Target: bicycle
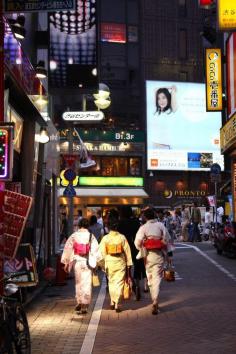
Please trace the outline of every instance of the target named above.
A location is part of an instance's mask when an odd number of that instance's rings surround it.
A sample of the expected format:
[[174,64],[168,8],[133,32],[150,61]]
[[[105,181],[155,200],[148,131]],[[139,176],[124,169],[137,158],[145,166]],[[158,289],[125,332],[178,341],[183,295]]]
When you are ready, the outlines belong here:
[[[16,298],[10,297],[17,292],[20,288],[15,284],[8,282],[13,280],[12,279],[21,275],[25,275],[27,272],[17,272],[19,273],[14,273],[0,280],[0,282],[4,282],[4,295],[0,297],[0,354],[30,354],[31,350],[30,333],[26,314],[22,305]],[[21,292],[20,297],[21,299]]]

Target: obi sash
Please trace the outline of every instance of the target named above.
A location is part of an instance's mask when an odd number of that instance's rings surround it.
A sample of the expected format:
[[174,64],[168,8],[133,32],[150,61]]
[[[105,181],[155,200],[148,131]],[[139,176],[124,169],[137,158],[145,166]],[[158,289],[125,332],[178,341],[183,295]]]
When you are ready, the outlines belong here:
[[73,249],[74,249],[74,253],[75,255],[84,256],[88,255],[90,249],[90,245],[89,243],[85,244],[74,242]]
[[151,239],[146,239],[143,244],[144,247],[148,250],[156,249],[159,250],[163,250],[161,249],[166,248],[166,246],[163,241],[162,239],[150,238]]
[[107,243],[106,246],[106,253],[110,255],[118,255],[122,253],[123,253],[123,248],[122,243],[116,244],[111,244]]

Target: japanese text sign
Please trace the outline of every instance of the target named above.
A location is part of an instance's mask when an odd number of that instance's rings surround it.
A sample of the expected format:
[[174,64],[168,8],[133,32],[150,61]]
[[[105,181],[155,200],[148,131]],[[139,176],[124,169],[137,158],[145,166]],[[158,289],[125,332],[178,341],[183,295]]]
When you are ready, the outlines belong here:
[[219,29],[228,31],[229,30],[234,30],[236,27],[236,1],[234,0],[219,0],[217,1],[218,7],[218,12],[217,10],[218,16],[218,23]]
[[207,48],[206,51],[206,99],[207,111],[218,111],[222,110],[222,78],[221,49],[215,48]]

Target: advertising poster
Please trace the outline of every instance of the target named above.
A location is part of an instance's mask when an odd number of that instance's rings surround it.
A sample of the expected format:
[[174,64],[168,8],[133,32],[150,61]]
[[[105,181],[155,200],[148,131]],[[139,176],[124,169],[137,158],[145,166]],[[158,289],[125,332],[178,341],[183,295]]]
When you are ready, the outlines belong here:
[[155,81],[146,81],[147,126],[147,168],[150,170],[182,170],[209,171],[212,164],[217,162],[224,171],[223,155],[220,154],[220,142],[221,112],[206,112],[206,100],[205,85],[198,83],[171,82]]

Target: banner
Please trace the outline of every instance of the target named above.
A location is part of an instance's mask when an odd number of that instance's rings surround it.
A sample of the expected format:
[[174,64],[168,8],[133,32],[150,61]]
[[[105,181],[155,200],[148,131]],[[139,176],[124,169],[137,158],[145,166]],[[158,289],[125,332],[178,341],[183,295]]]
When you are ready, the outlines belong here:
[[222,111],[222,78],[221,55],[221,49],[217,48],[215,49],[211,48],[207,48],[205,53],[206,63],[206,98],[207,111]]
[[5,12],[34,12],[43,11],[47,12],[54,11],[58,11],[75,10],[75,0],[54,1],[52,0],[17,0],[19,1],[11,0],[5,0]]
[[229,119],[236,111],[236,33],[232,33],[229,37],[226,43],[226,66],[227,86],[226,84],[227,90],[227,118]]

